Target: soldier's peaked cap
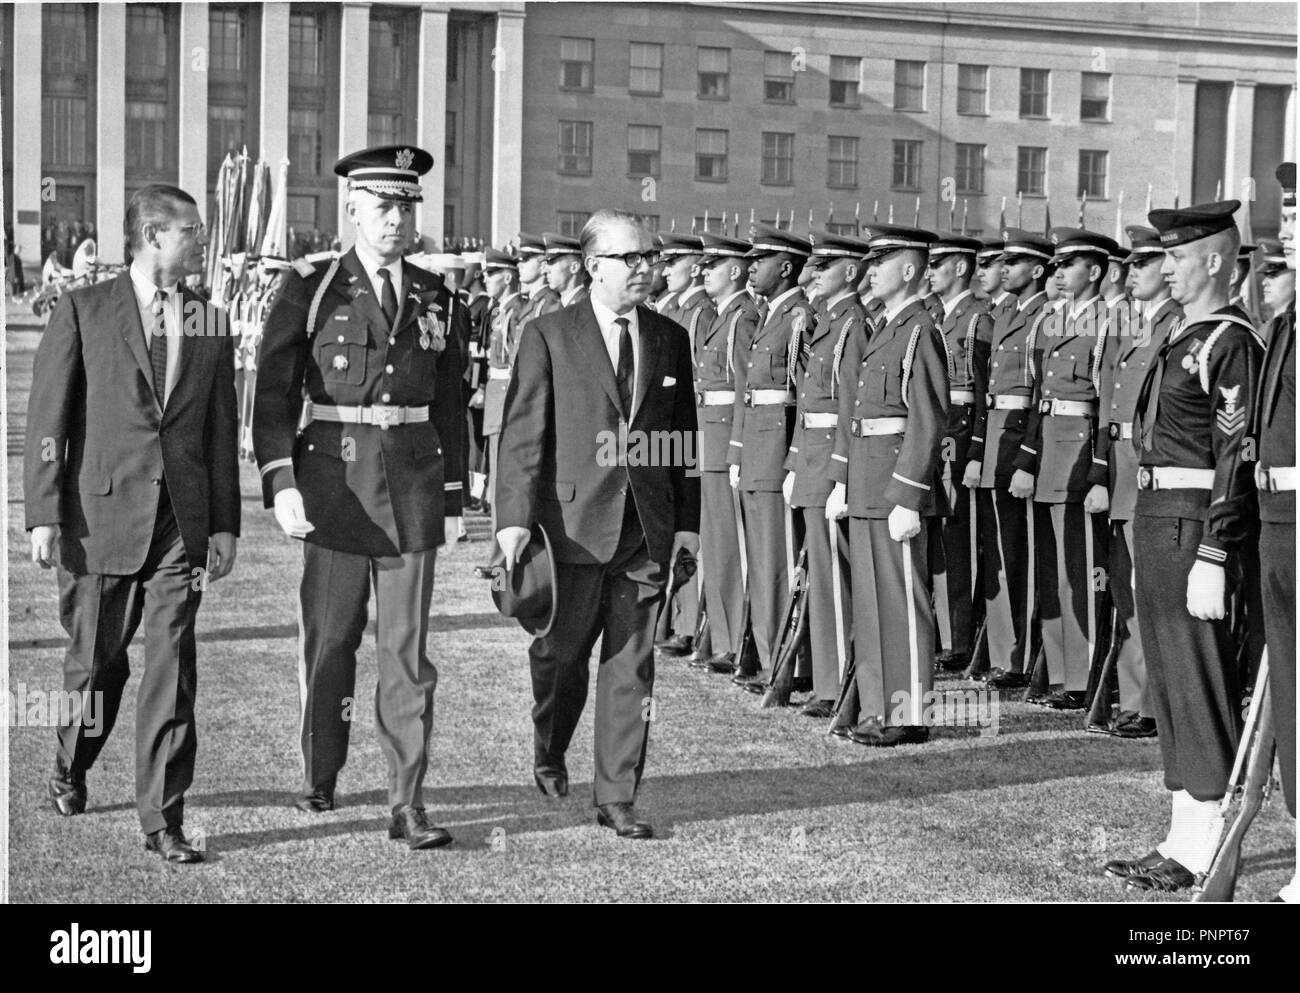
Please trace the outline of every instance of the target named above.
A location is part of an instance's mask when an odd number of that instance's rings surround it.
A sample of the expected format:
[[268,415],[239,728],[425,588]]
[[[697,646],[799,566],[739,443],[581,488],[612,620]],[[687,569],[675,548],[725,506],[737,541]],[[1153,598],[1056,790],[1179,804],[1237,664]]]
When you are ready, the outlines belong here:
[[522,256],[529,255],[542,255],[546,254],[545,240],[542,236],[521,232],[518,237],[518,254]]
[[705,232],[701,237],[703,252],[707,260],[711,261],[722,258],[743,258],[748,252],[750,247],[748,243],[742,240]]
[[1241,206],[1240,200],[1232,200],[1195,205],[1182,209],[1159,209],[1151,211],[1148,216],[1150,224],[1159,231],[1162,247],[1168,248],[1194,242],[1234,227],[1233,215]]
[[982,263],[989,263],[999,258],[1005,252],[1005,242],[1000,238],[981,239],[981,246],[977,254],[977,262]]
[[1053,253],[1053,244],[1046,236],[1040,235],[1018,228],[1009,227],[1002,231],[1005,257],[1026,257],[1049,261]]
[[577,239],[551,232],[546,232],[541,236],[547,256],[557,256],[571,254],[577,255],[581,253],[580,243]]
[[952,232],[938,233],[937,239],[929,246],[930,257],[954,254],[978,255],[983,246],[979,239]]
[[1288,269],[1282,244],[1278,239],[1261,239],[1259,247],[1262,253],[1261,270],[1262,275],[1271,276]]
[[840,259],[864,260],[870,252],[870,247],[867,241],[852,236],[831,234],[823,231],[818,231],[811,234],[812,250],[810,261],[814,264],[828,265]]
[[907,249],[927,252],[931,244],[937,240],[937,236],[933,233],[922,229],[888,224],[873,224],[870,229],[871,233],[869,244],[872,257],[879,257],[896,250]]
[[509,268],[517,268],[518,259],[508,252],[493,248],[486,248],[483,253],[483,261],[482,266],[486,270]]
[[1130,250],[1124,261],[1128,264],[1157,256],[1163,255],[1163,249],[1160,243],[1159,234],[1155,229],[1149,227],[1137,225],[1126,226],[1125,230],[1130,242]]
[[1275,175],[1282,189],[1283,197],[1282,206],[1296,206],[1296,162],[1284,162],[1277,167]]
[[1055,227],[1051,229],[1050,239],[1054,247],[1054,257],[1060,262],[1070,256],[1082,253],[1098,254],[1111,258],[1122,258],[1119,247],[1113,239],[1097,232],[1079,228]]
[[809,243],[806,239],[767,224],[756,223],[750,228],[751,247],[747,254],[748,258],[759,258],[771,254],[786,253],[807,258],[811,251]]
[[700,237],[695,235],[670,232],[657,234],[657,238],[661,247],[661,255],[668,256],[677,256],[696,255],[702,253],[703,245]]
[[334,165],[333,173],[348,180],[349,189],[364,190],[384,198],[418,202],[423,200],[419,178],[434,166],[434,157],[428,152],[413,145],[383,145],[369,148],[340,158]]

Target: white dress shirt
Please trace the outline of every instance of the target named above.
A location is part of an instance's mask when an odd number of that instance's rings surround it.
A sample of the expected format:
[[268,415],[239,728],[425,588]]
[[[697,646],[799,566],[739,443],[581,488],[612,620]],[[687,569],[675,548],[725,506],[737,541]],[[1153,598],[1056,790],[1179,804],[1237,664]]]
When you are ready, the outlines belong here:
[[945,318],[951,315],[960,302],[966,297],[971,295],[972,291],[967,288],[949,301],[942,301],[943,310]]
[[[616,376],[619,362],[619,347],[621,330],[615,321],[621,317],[629,321],[629,332],[633,349],[633,378],[632,387],[633,405],[638,392],[637,388],[640,369],[639,356],[639,332],[637,312],[635,307],[623,314],[618,314],[603,304],[594,295],[589,298],[598,323],[611,364]],[[635,411],[635,406],[629,414],[629,423]]]
[[163,319],[168,339],[165,380],[163,394],[165,405],[175,386],[178,376],[184,322],[183,303],[179,290],[179,281],[168,287],[158,287],[134,262],[129,270],[144,333],[146,353],[150,350],[153,335],[152,330],[154,324],[153,307],[155,294],[160,289],[167,293],[167,303],[164,308]]
[[795,286],[782,293],[775,298],[767,301],[767,315],[763,326],[765,327],[767,322],[771,320],[772,316],[779,310],[785,300],[801,292],[801,287]]

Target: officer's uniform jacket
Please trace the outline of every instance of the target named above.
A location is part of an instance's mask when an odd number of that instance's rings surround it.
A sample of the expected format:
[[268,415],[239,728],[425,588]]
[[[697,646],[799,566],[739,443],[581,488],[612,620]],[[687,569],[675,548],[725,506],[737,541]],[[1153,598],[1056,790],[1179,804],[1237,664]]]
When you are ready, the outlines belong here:
[[[1273,319],[1263,366],[1258,395],[1255,402],[1252,435],[1256,440],[1259,468],[1295,467],[1295,313],[1293,305]],[[1295,490],[1272,492],[1261,485],[1258,495],[1260,519],[1272,523],[1295,523]]]
[[487,355],[490,333],[489,319],[492,308],[491,298],[485,293],[480,292],[470,299],[468,304],[469,326],[469,360],[464,378],[467,387],[471,394],[481,386],[486,379]]
[[[868,338],[864,330],[851,336],[845,350],[839,394],[839,417],[829,473],[834,482],[846,483],[849,515],[860,518],[885,519],[896,505],[906,507],[927,516],[947,514],[949,506],[941,485],[940,452],[947,421],[949,387],[947,350],[922,298],[913,295],[891,319],[886,313],[883,323]],[[907,426],[901,434],[858,435],[857,418],[905,417]]]
[[[1137,516],[1202,520],[1205,526],[1197,559],[1222,566],[1229,550],[1241,543],[1257,510],[1253,462],[1241,458],[1241,448],[1259,379],[1263,347],[1246,313],[1228,305],[1196,323],[1175,329],[1147,372],[1135,411],[1133,444],[1139,456],[1139,490],[1136,507]],[[1213,470],[1213,489],[1184,488],[1148,489],[1155,467],[1170,467]],[[1143,428],[1150,430],[1150,449],[1144,447]]]
[[[1102,370],[1114,345],[1109,330],[1109,312],[1105,300],[1098,295],[1071,310],[1066,303],[1042,322],[1030,339],[1032,398],[1025,438],[1013,465],[1035,476],[1034,501],[1049,503],[1081,502],[1092,485],[1105,485],[1108,480],[1108,464],[1104,454],[1097,452],[1098,416]],[[1052,413],[1049,409],[1054,401],[1086,404],[1089,414]]]
[[[940,329],[946,345],[949,364],[950,401],[948,411],[947,437],[951,439],[951,459],[949,466],[954,477],[960,481],[969,453],[975,426],[983,417],[987,390],[992,322],[984,303],[967,290],[945,310]],[[959,391],[972,394],[973,400],[959,402],[954,395]]]
[[995,323],[1001,318],[1008,317],[1016,311],[1018,306],[1018,300],[1016,296],[1008,291],[1001,291],[997,297],[984,301],[991,321]]
[[741,290],[728,299],[705,328],[703,319],[707,310],[696,323],[696,345],[697,365],[696,384],[700,437],[700,471],[727,472],[734,408],[734,402],[722,405],[704,405],[704,393],[711,391],[743,391],[743,377],[738,358],[747,352],[758,323],[758,311],[751,298]]
[[1182,317],[1182,308],[1174,301],[1167,297],[1150,313],[1144,314],[1139,325],[1124,335],[1121,328],[1112,325],[1115,346],[1103,368],[1097,450],[1097,455],[1108,462],[1109,515],[1112,520],[1132,521],[1137,498],[1138,457],[1131,443],[1134,417],[1139,391],[1152,362],[1169,337],[1172,329]]
[[490,370],[508,370],[512,368],[529,302],[521,293],[514,293],[493,305],[488,317],[488,338],[487,355],[488,377],[484,386],[484,410],[483,433],[489,435],[498,433],[501,426],[509,377],[502,378],[499,373],[494,377]]
[[[560,295],[546,284],[544,279],[535,291],[528,294],[527,299],[527,308],[520,321],[520,328],[535,318],[559,310],[562,306]],[[513,366],[514,352],[519,345],[516,339],[511,355],[511,362]]]
[[[368,277],[354,249],[326,268],[300,261],[287,274],[266,324],[258,357],[253,442],[267,508],[280,490],[295,487],[301,492],[307,519],[315,526],[305,541],[335,550],[376,557],[433,549],[444,541],[444,517],[460,515],[464,419],[460,386],[466,357],[457,344],[467,338],[467,309],[455,306],[440,276],[403,262],[396,322],[389,328]],[[429,407],[429,421],[388,426],[309,419],[304,400],[316,405]]]
[[976,422],[969,449],[969,459],[981,462],[980,487],[1007,487],[1016,468],[1014,460],[1020,452],[1029,418],[1029,409],[995,409],[995,401],[997,396],[1013,396],[1032,400],[1033,387],[1028,340],[1037,323],[1045,314],[1048,303],[1046,294],[1040,291],[994,320],[991,339],[986,404],[983,419]]
[[841,363],[850,339],[855,334],[869,333],[868,319],[859,299],[853,292],[842,293],[828,308],[822,300],[801,349],[803,353],[797,386],[796,419],[792,441],[783,468],[796,474],[790,503],[792,507],[824,507],[833,485],[830,472],[831,454],[835,446],[836,427],[807,427],[804,423],[806,413],[838,415],[841,381]]
[[[740,489],[747,491],[779,492],[782,486],[793,424],[794,397],[793,388],[799,372],[800,357],[804,341],[814,331],[815,311],[797,286],[766,304],[765,312],[745,352],[738,349],[737,360],[739,371],[727,462],[740,467]],[[786,396],[785,403],[760,405],[754,402],[755,391],[782,391]]]
[[694,285],[680,295],[672,312],[664,314],[687,330],[692,352],[692,357],[696,379],[698,384],[702,350],[700,346],[707,331],[716,317],[716,306],[705,290],[702,285]]
[[653,306],[657,313],[671,318],[676,309],[679,296],[678,292],[666,289],[655,301]]

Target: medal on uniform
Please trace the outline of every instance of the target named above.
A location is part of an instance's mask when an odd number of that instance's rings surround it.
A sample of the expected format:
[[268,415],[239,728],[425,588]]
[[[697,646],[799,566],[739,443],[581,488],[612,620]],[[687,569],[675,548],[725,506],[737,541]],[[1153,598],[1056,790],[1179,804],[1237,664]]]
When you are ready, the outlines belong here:
[[343,355],[336,355],[333,360],[332,365],[334,370],[339,371],[345,371],[349,365],[347,357]]
[[1182,367],[1190,374],[1196,374],[1198,370],[1198,353],[1204,343],[1199,339],[1194,341],[1189,345],[1188,350],[1181,362]]

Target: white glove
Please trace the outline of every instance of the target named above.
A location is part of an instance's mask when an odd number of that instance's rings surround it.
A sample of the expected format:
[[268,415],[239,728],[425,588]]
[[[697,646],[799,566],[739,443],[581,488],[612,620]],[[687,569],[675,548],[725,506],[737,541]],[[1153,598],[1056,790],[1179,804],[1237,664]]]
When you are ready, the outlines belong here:
[[497,532],[496,539],[503,555],[503,564],[508,572],[517,564],[528,544],[530,536],[530,532],[528,528],[512,526],[503,528]]
[[740,484],[740,467],[737,465],[731,465],[728,467],[729,481],[731,488],[738,489]]
[[963,476],[963,485],[970,490],[978,487],[982,471],[982,462],[972,460],[967,463]]
[[913,538],[920,533],[921,525],[921,520],[918,512],[901,506],[896,505],[889,515],[888,522],[891,539],[900,542]]
[[846,487],[845,483],[836,483],[828,497],[825,512],[825,516],[827,520],[841,519],[847,516],[848,512],[847,508]]
[[287,488],[276,493],[274,499],[274,511],[277,521],[288,537],[301,539],[314,530],[314,525],[307,521],[301,494],[296,488]]
[[1188,576],[1186,600],[1188,612],[1200,620],[1217,620],[1225,618],[1225,572],[1223,567],[1198,560],[1193,565]]
[[1107,513],[1109,508],[1109,501],[1107,487],[1100,485],[1093,485],[1085,497],[1083,505],[1086,512],[1090,514]]
[[782,487],[782,491],[785,503],[790,506],[795,482],[795,472],[787,472]]
[[1033,475],[1024,470],[1016,469],[1009,486],[1011,496],[1022,499],[1029,499],[1033,497],[1035,479]]

